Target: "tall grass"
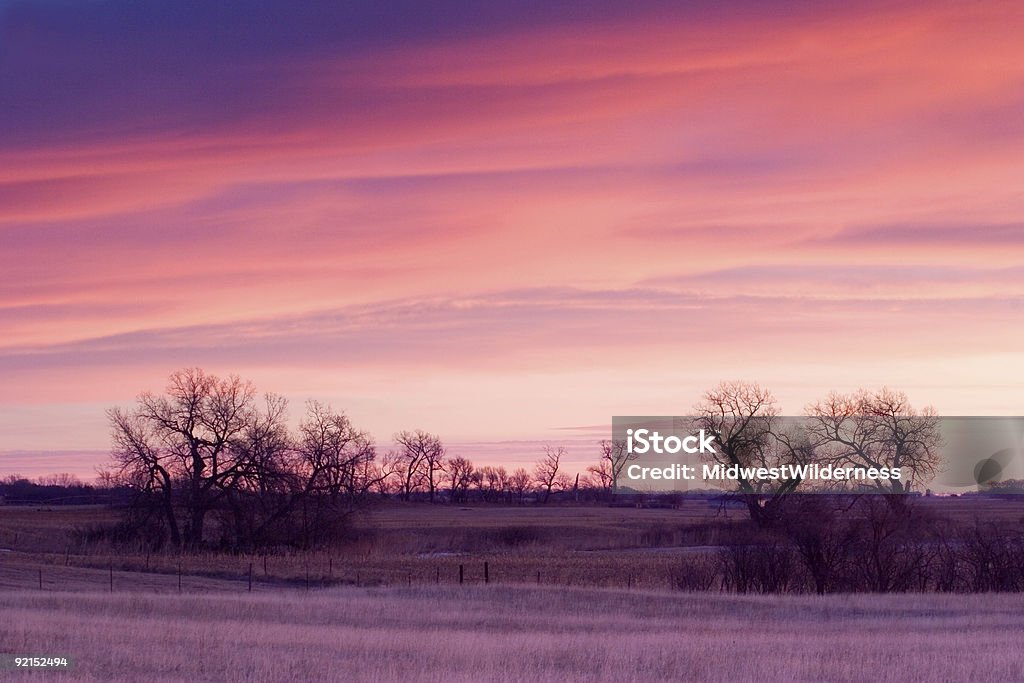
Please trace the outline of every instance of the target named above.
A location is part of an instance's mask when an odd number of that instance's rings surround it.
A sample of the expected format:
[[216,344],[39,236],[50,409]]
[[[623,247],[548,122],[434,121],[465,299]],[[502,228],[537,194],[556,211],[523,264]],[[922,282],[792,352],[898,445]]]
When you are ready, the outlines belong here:
[[[75,661],[67,680],[260,681],[319,680],[356,681],[631,681],[674,680],[743,681],[786,680],[802,681],[1013,680],[1024,672],[1024,653],[1017,644],[1024,621],[1024,595],[750,596],[519,586],[406,587],[402,588],[341,588],[307,593],[287,590],[249,594],[166,595],[14,592],[0,594],[0,649],[13,653],[68,656]],[[11,680],[26,678],[25,673],[0,672]],[[42,672],[38,677],[54,678],[53,672]]]

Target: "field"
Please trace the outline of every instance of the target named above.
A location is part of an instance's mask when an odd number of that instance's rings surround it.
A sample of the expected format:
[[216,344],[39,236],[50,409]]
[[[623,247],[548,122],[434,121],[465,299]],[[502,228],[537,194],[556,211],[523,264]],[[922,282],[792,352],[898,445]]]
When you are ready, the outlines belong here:
[[[68,673],[0,670],[0,680],[248,680],[606,681],[693,680],[1007,680],[1024,678],[1024,654],[1015,641],[1024,624],[1024,594],[750,595],[679,590],[683,562],[715,552],[717,541],[744,518],[742,512],[690,500],[679,509],[387,505],[361,516],[337,548],[307,553],[178,555],[92,546],[82,541],[83,530],[114,521],[113,512],[100,508],[0,508],[0,652],[70,657],[74,665]],[[1017,500],[922,500],[950,519],[1018,522],[1023,510]]]
[[[86,531],[116,521],[116,512],[101,507],[0,507],[0,586],[38,588],[40,568],[48,588],[108,589],[111,569],[115,575],[115,587],[145,581],[177,586],[177,574],[182,573],[185,592],[208,578],[248,581],[250,566],[256,585],[307,587],[453,584],[459,581],[461,565],[464,583],[483,582],[486,562],[489,582],[541,585],[673,589],[690,577],[682,569],[716,552],[731,530],[747,518],[744,510],[688,499],[677,509],[638,509],[634,508],[399,504],[382,505],[356,517],[349,534],[331,549],[306,552],[280,550],[269,553],[151,553],[142,548],[114,548],[84,540]],[[1024,515],[1024,499],[923,498],[918,504],[947,518],[970,524],[976,520],[1018,523]],[[67,571],[76,568],[103,570],[87,573]]]
[[[675,584],[681,558],[709,547],[733,518],[742,519],[741,513],[691,501],[678,510],[593,507],[463,507],[439,505],[385,505],[358,517],[349,535],[333,549],[310,552],[278,551],[266,554],[208,553],[200,554],[150,553],[140,549],[114,548],[81,540],[82,530],[114,522],[114,512],[100,508],[0,508],[0,550],[0,582],[15,587],[37,587],[39,568],[46,586],[107,587],[111,567],[122,584],[156,573],[176,577],[180,569],[186,588],[198,577],[247,579],[250,564],[256,584],[322,587],[333,585],[409,585],[458,583],[461,564],[465,583],[483,582],[485,562],[490,582],[619,587],[672,588]],[[96,568],[94,583],[82,585],[85,574],[66,571],[75,568]]]
[[[1024,598],[1017,596],[903,596],[755,597],[598,589],[510,586],[435,587],[335,588],[311,593],[289,590],[243,594],[206,593],[185,595],[0,592],[0,641],[5,651],[70,657],[73,661],[67,680],[264,681],[304,680],[375,681],[645,681],[660,680],[740,681],[783,680],[803,681],[1014,680],[1024,675],[1024,655],[1017,637],[1024,624]],[[0,672],[8,680],[33,679],[29,672]],[[33,678],[66,680],[64,673],[36,672]]]

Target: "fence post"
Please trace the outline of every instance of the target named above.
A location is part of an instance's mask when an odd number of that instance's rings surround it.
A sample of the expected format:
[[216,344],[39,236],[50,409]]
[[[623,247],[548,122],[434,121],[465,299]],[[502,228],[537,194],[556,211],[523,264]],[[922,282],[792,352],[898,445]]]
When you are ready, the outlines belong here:
[[43,590],[43,583],[42,570],[41,567],[38,571],[38,578],[39,590]]
[[177,573],[178,589],[179,595],[182,591],[182,569],[180,559],[177,568]]
[[113,567],[112,562],[111,560],[109,567],[109,583],[110,591],[112,594],[113,590]]
[[540,585],[541,583],[541,573],[538,569],[536,577],[537,579],[537,584]]
[[464,565],[460,564],[459,567],[459,583],[463,585],[464,579]]
[[489,583],[489,566],[487,561],[485,561],[484,564],[484,580],[485,584]]
[[253,565],[250,561],[248,568],[248,592],[252,593],[253,581]]

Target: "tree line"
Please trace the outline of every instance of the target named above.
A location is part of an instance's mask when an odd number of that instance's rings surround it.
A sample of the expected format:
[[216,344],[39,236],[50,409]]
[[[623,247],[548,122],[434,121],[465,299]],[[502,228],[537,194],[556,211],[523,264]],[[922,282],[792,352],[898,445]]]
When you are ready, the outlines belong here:
[[471,499],[520,504],[530,499],[545,503],[559,493],[572,492],[577,499],[592,500],[608,489],[609,481],[599,466],[586,476],[572,476],[563,468],[564,447],[546,446],[534,468],[478,467],[462,456],[450,457],[439,436],[422,430],[402,431],[393,436],[395,447],[380,455],[372,436],[353,425],[347,415],[317,401],[308,401],[296,431],[288,426],[287,400],[276,394],[258,395],[252,384],[235,376],[219,377],[193,367],[172,373],[164,394],[142,393],[131,409],[113,408],[107,412],[112,434],[112,468],[104,475],[109,482],[133,490],[126,527],[153,545],[196,550],[210,544],[238,549],[277,544],[317,545],[343,531],[350,515],[375,496],[393,496],[406,501],[423,498],[431,502],[463,503]]
[[100,481],[95,485],[83,482],[78,476],[68,473],[56,473],[39,477],[34,480],[14,474],[0,478],[0,505],[37,505],[41,504],[58,505],[98,505],[111,503],[117,491],[105,481]]
[[[858,485],[861,490],[885,495],[889,505],[900,508],[907,494],[931,480],[940,466],[942,441],[939,416],[932,406],[916,409],[903,392],[885,388],[876,391],[860,390],[850,393],[831,392],[825,399],[808,404],[799,419],[781,419],[777,401],[770,391],[752,382],[724,382],[707,392],[693,410],[696,427],[715,435],[718,447],[709,460],[725,466],[737,465],[741,468],[775,468],[816,464],[830,465],[864,471],[899,469],[901,478],[868,479]],[[747,506],[751,519],[759,524],[770,525],[778,521],[788,494],[812,489],[812,484],[797,475],[779,480],[761,480],[740,474],[736,482],[736,491]],[[819,493],[825,484],[813,482]]]
[[892,506],[884,497],[841,494],[790,496],[781,505],[783,511],[771,527],[738,523],[719,528],[715,552],[683,558],[676,583],[683,590],[719,590],[744,593],[959,592],[1024,591],[1024,536],[1019,519],[990,514],[986,520],[944,516],[942,508],[910,502],[903,506]]
[[[163,394],[142,393],[131,409],[115,408],[108,411],[113,444],[109,481],[133,492],[126,526],[153,545],[192,549],[213,545],[242,549],[275,544],[317,545],[343,532],[351,514],[376,496],[443,502],[547,503],[559,498],[582,502],[610,500],[619,486],[623,469],[634,457],[620,440],[601,441],[598,462],[576,475],[564,469],[565,447],[547,445],[532,469],[475,465],[463,456],[450,456],[440,437],[424,430],[402,431],[393,436],[394,447],[381,454],[369,433],[356,427],[345,414],[317,401],[308,401],[296,431],[289,426],[287,400],[273,393],[259,395],[252,384],[235,376],[219,377],[192,367],[173,373]],[[904,494],[917,481],[933,474],[937,463],[937,418],[931,408],[915,411],[902,393],[889,390],[832,395],[808,408],[809,426],[796,433],[781,421],[773,394],[753,383],[726,382],[707,392],[694,409],[697,426],[714,434],[722,446],[712,457],[717,463],[765,466],[827,460],[861,467],[894,466],[907,468],[910,476],[887,492]],[[770,525],[778,516],[784,496],[797,490],[803,482],[792,480],[766,484],[740,478],[736,487],[754,521]]]

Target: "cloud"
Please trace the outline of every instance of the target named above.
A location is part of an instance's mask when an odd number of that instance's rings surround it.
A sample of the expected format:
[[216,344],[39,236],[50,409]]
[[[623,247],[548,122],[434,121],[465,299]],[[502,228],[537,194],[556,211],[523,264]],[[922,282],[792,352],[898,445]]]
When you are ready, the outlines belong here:
[[847,228],[833,235],[814,238],[812,242],[843,246],[853,246],[886,249],[898,246],[929,248],[973,249],[980,248],[1024,248],[1024,223],[989,223],[948,225],[949,224],[900,224]]
[[703,295],[653,289],[594,291],[563,288],[500,292],[467,298],[400,301],[299,315],[140,331],[50,345],[10,347],[0,351],[0,368],[14,376],[41,370],[179,364],[345,368],[376,368],[389,373],[430,366],[452,372],[545,370],[589,366],[592,362],[635,363],[649,354],[678,353],[682,358],[750,353],[779,358],[818,356],[824,359],[840,359],[861,349],[865,338],[873,338],[877,354],[908,357],[954,352],[965,344],[993,352],[1014,351],[1013,332],[1024,298],[814,298],[790,296]]
[[108,460],[108,452],[95,450],[85,451],[53,450],[46,451],[34,450],[14,450],[10,451],[0,451],[0,478],[15,475],[32,479],[57,473],[67,473],[74,474],[87,483],[93,481],[97,474],[97,468],[105,465]]
[[[543,413],[559,424],[597,424],[623,392],[613,386],[640,373],[660,398],[715,374],[774,376],[798,386],[884,372],[958,396],[954,385],[997,379],[1019,331],[1022,145],[1022,9],[1015,3],[560,3],[332,3],[141,3],[15,2],[0,5],[0,281],[2,400],[8,405],[124,398],[183,364],[260,374],[301,392],[339,374],[360,379],[360,394],[347,397],[394,417],[420,418],[424,381],[449,415],[482,417],[476,379],[508,410]],[[969,355],[978,367],[944,384]]]
[[991,296],[1001,298],[1024,296],[1024,266],[986,268],[957,266],[952,264],[894,265],[866,263],[836,263],[824,265],[798,262],[774,265],[751,264],[737,267],[653,278],[643,283],[652,287],[672,287],[719,294],[762,296],[798,296],[816,299],[840,299],[859,298],[879,301],[916,299],[931,300],[938,298],[975,300]]

